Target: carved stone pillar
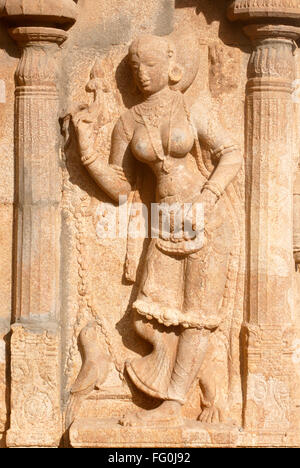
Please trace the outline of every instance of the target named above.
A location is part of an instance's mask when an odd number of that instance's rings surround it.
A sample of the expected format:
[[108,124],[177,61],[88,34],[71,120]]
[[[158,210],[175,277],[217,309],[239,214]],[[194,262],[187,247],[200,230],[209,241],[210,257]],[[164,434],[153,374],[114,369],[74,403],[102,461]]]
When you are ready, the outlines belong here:
[[21,58],[16,73],[15,110],[15,136],[17,205],[15,293],[15,319],[17,324],[12,327],[11,352],[11,417],[7,440],[8,446],[58,446],[62,432],[62,418],[60,408],[60,344],[59,317],[59,274],[60,198],[59,143],[57,71],[57,59],[60,47],[67,37],[66,29],[75,21],[76,5],[72,0],[28,2],[24,0],[5,0],[2,14],[9,27],[9,32],[21,50]]
[[22,56],[16,74],[15,134],[16,156],[18,168],[18,240],[16,312],[17,320],[54,321],[58,319],[59,298],[58,256],[60,181],[58,153],[58,91],[56,87],[56,55],[58,48],[66,38],[66,32],[58,29],[35,27],[20,27],[11,30],[11,36],[16,40],[22,51]]
[[285,444],[296,430],[294,423],[296,417],[296,382],[293,373],[292,339],[294,326],[293,289],[293,279],[295,268],[293,257],[293,183],[295,168],[293,149],[294,109],[292,98],[292,84],[295,77],[295,66],[293,54],[300,31],[293,23],[300,19],[300,7],[295,7],[295,2],[237,1],[230,6],[229,17],[233,20],[241,20],[251,23],[244,28],[244,32],[252,40],[253,48],[249,64],[246,106],[246,156],[249,233],[247,250],[249,254],[247,310],[245,328],[247,338],[246,361],[245,409],[244,420],[246,429],[261,436],[260,443],[268,443],[269,437],[274,443]]

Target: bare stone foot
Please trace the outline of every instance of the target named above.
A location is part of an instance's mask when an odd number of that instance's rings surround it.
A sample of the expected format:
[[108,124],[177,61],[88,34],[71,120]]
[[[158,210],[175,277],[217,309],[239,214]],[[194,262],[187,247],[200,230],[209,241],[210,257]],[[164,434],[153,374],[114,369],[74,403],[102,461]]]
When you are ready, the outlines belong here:
[[202,411],[198,418],[199,421],[205,423],[212,423],[210,424],[223,422],[223,417],[222,419],[221,411],[216,406],[212,405],[211,407],[205,407]]
[[198,418],[199,421],[203,423],[214,424],[218,424],[220,423],[234,425],[236,424],[235,421],[228,416],[227,412],[223,411],[218,407],[215,405],[211,405],[213,406],[203,408],[203,409]]
[[164,401],[159,407],[153,410],[143,410],[137,413],[132,413],[125,415],[119,420],[119,424],[126,426],[132,427],[137,426],[146,426],[169,425],[180,426],[183,424],[183,420],[181,412],[181,403],[174,401]]

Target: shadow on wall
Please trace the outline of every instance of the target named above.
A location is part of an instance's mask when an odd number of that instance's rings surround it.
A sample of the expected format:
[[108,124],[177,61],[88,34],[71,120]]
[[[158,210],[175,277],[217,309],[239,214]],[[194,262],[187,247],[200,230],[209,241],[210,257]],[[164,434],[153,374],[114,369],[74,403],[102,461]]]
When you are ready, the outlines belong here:
[[221,16],[226,18],[226,10],[229,2],[226,0],[210,0],[209,2],[206,0],[175,0],[175,8],[189,8],[196,7],[196,13],[198,14],[203,13],[209,25],[215,20],[220,20]]
[[0,22],[0,50],[6,50],[7,54],[12,57],[14,58],[18,58],[20,57],[20,53],[16,45],[9,35],[7,31],[7,29],[6,25]]
[[194,8],[197,15],[203,14],[208,25],[211,25],[215,21],[219,21],[219,37],[225,44],[234,45],[243,49],[243,44],[247,44],[248,42],[242,31],[241,26],[238,24],[230,22],[227,18],[227,9],[231,2],[231,0],[175,0],[175,9]]
[[123,103],[127,109],[129,109],[140,102],[142,99],[142,95],[139,91],[133,80],[132,74],[129,63],[128,55],[126,55],[117,67],[115,77],[118,89],[121,94]]

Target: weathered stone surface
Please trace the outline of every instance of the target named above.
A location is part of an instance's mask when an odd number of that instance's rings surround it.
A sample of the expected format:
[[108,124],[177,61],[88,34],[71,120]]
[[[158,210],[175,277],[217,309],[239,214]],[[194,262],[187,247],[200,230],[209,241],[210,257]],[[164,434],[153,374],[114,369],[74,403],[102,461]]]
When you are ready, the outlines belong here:
[[300,56],[296,46],[300,35],[300,9],[297,1],[246,1],[222,2],[179,0],[50,0],[0,0],[0,129],[0,423],[0,447],[231,447],[300,446],[300,249],[299,102]]

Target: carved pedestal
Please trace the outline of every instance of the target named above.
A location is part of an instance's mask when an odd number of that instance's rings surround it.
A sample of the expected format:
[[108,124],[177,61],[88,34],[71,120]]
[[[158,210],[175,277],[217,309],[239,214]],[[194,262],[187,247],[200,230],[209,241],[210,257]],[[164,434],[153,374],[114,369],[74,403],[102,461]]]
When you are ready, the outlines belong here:
[[13,333],[11,343],[12,354],[11,379],[11,425],[7,437],[7,446],[12,447],[59,447],[62,431],[62,419],[60,407],[59,342],[59,334],[57,329],[32,328],[19,324],[13,326]]
[[173,427],[169,425],[165,427],[141,427],[137,428],[129,427],[120,427],[117,420],[111,419],[104,420],[92,419],[76,420],[70,430],[70,437],[71,443],[74,448],[125,447],[137,447],[141,448],[150,447],[188,447],[192,448],[207,447],[236,447],[240,445],[241,435],[237,427],[232,427],[221,424],[217,425],[203,424],[195,421],[187,420],[182,427]]

